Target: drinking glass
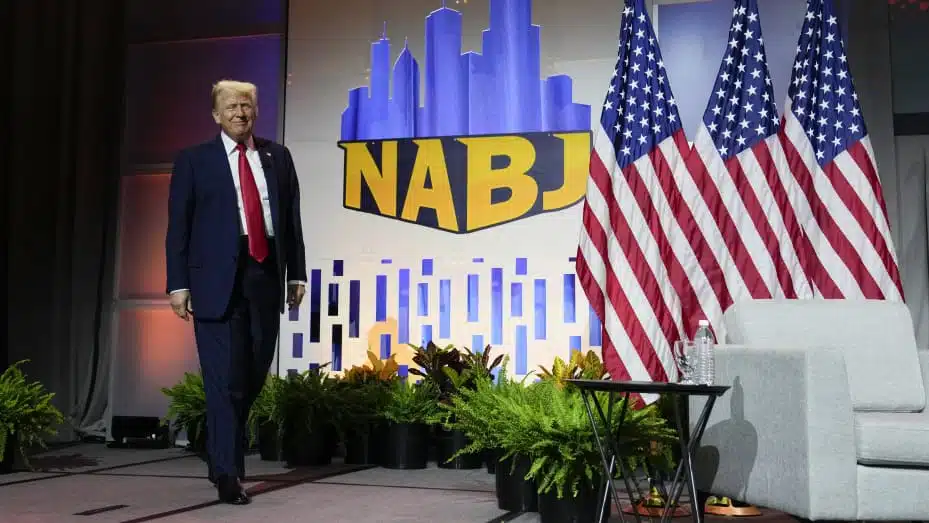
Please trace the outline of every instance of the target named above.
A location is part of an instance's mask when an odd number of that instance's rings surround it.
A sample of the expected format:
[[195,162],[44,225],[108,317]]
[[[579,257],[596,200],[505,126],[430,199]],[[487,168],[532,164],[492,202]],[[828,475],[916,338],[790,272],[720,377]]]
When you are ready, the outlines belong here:
[[694,377],[696,358],[695,343],[691,341],[679,340],[674,342],[673,351],[678,370],[678,383],[685,384],[695,384]]

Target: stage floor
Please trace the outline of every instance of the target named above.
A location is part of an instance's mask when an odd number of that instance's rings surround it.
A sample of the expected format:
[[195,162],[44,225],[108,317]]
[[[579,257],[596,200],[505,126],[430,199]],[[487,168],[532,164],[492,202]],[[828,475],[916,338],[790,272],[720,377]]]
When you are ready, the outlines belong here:
[[[461,471],[438,469],[433,463],[428,469],[403,471],[332,464],[328,467],[289,469],[277,463],[263,462],[255,454],[247,458],[248,490],[253,496],[252,504],[242,507],[219,504],[212,486],[206,478],[206,467],[200,459],[181,449],[142,450],[138,449],[111,449],[102,444],[82,444],[49,451],[31,459],[37,472],[20,472],[0,476],[0,523],[138,523],[152,521],[160,523],[207,522],[351,522],[533,523],[539,521],[538,514],[508,513],[497,508],[493,477],[484,470]],[[764,515],[750,519],[758,523],[795,521],[784,514],[766,510]],[[707,518],[708,523],[724,518]]]

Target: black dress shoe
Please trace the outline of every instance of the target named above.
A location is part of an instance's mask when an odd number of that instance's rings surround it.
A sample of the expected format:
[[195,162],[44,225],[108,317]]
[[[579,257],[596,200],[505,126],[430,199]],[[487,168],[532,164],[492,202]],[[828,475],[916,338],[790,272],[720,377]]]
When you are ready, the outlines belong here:
[[225,474],[218,476],[216,485],[220,502],[236,505],[245,505],[250,503],[250,499],[235,477]]

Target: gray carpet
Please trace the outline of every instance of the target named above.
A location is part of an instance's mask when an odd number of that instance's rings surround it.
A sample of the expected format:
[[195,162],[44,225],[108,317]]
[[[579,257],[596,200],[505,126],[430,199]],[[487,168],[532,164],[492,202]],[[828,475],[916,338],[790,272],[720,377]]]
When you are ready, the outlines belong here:
[[374,468],[340,476],[319,480],[319,483],[326,483],[359,486],[368,486],[384,488],[398,488],[422,490],[426,489],[460,491],[486,492],[493,494],[495,490],[495,478],[484,469],[455,471],[439,468],[432,462],[428,468],[420,470],[392,470],[381,468]]
[[247,456],[247,486],[254,502],[245,508],[216,504],[214,489],[206,479],[206,467],[200,459],[181,449],[140,450],[136,449],[111,449],[101,444],[85,444],[48,451],[30,460],[37,471],[21,472],[0,476],[0,521],[12,523],[80,522],[119,523],[210,521],[251,522],[273,517],[274,523],[290,521],[410,521],[487,522],[506,513],[497,508],[493,485],[494,477],[484,471],[452,471],[431,467],[425,470],[405,471],[378,469],[359,470],[336,463],[327,467],[289,469],[279,463],[261,461],[257,455]]
[[[207,481],[205,464],[198,458],[180,449],[146,450],[110,449],[101,444],[87,444],[57,449],[38,456],[32,462],[41,472],[21,472],[0,476],[0,523],[110,523],[255,522],[266,523],[309,522],[363,522],[494,523],[506,521],[532,523],[540,521],[538,514],[509,514],[497,508],[493,477],[483,469],[462,471],[439,469],[433,463],[425,470],[393,470],[347,466],[337,462],[324,467],[290,469],[277,462],[264,462],[254,455],[247,457],[247,487],[253,498],[251,506],[239,507],[217,504],[214,487]],[[792,521],[784,515],[771,511],[759,519],[782,522]]]
[[274,523],[307,522],[379,522],[485,523],[505,513],[497,508],[495,495],[491,493],[464,492],[412,489],[389,489],[381,487],[328,484],[318,482],[310,484],[303,484],[257,496],[251,505],[242,508],[223,505],[212,506],[190,513],[160,519],[159,523],[204,522],[255,522],[266,518]]

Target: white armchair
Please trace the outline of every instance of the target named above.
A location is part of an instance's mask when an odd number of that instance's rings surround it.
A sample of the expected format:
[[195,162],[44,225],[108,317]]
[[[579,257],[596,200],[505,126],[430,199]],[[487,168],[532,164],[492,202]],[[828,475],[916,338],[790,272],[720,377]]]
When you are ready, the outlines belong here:
[[[782,511],[809,520],[929,520],[929,414],[926,392],[929,387],[929,352],[917,350],[910,313],[904,304],[879,301],[825,300],[784,301],[769,300],[738,303],[725,313],[726,343],[716,350],[716,382],[733,386],[716,404],[696,455],[695,468],[699,490]],[[691,419],[695,419],[703,405],[691,404]]]

